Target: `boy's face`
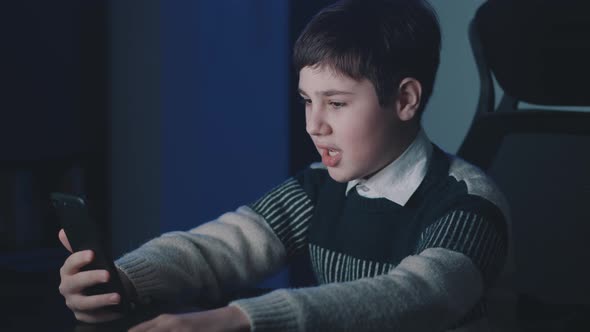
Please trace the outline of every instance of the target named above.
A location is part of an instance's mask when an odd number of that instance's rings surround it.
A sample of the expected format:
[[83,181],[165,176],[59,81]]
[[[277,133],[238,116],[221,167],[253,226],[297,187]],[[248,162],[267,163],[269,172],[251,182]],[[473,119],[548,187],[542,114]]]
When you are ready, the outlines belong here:
[[393,102],[387,107],[381,107],[373,83],[366,79],[358,81],[338,73],[325,65],[315,67],[305,67],[300,71],[299,82],[299,91],[305,102],[306,128],[331,176],[335,181],[346,182],[355,179],[369,177],[394,160],[401,153],[399,145],[400,126],[401,122],[396,111],[397,103]]

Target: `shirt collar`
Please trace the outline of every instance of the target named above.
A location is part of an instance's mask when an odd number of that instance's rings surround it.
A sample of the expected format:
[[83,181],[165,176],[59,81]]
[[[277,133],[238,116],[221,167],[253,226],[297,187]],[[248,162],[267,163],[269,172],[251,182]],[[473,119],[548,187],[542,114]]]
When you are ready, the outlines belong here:
[[422,128],[417,136],[407,149],[396,159],[367,180],[361,179],[350,180],[347,185],[346,194],[356,186],[359,195],[369,198],[385,198],[398,204],[404,206],[425,177],[432,153],[432,144]]

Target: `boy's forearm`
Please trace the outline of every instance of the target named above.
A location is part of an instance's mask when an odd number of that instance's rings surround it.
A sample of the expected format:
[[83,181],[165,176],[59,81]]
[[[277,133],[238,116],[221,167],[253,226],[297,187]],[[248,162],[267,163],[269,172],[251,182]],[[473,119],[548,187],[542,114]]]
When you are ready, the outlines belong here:
[[225,291],[256,282],[265,276],[277,270],[284,263],[284,247],[265,222],[250,209],[245,206],[234,212],[224,214],[219,218],[189,231],[168,233],[150,241],[138,249],[127,254],[117,260],[116,265],[130,281],[140,303],[146,302],[151,298],[162,300],[175,300],[180,296],[190,296],[191,300],[212,301],[220,299]]
[[442,330],[459,321],[475,305],[482,295],[482,285],[480,273],[467,257],[461,254],[444,249],[429,249],[420,255],[408,257],[388,274],[344,283],[337,283],[295,290],[280,290],[261,297],[232,302],[247,313],[256,331],[276,330],[289,331],[306,331],[310,330],[333,331],[381,331],[388,330],[416,332]]

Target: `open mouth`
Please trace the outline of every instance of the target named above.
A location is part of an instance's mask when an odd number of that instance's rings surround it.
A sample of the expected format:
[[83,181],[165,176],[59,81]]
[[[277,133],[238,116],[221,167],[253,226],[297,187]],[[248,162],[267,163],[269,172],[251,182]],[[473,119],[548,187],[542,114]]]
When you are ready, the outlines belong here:
[[339,163],[341,160],[341,152],[337,150],[329,149],[321,149],[322,161],[322,163],[328,167],[336,167]]

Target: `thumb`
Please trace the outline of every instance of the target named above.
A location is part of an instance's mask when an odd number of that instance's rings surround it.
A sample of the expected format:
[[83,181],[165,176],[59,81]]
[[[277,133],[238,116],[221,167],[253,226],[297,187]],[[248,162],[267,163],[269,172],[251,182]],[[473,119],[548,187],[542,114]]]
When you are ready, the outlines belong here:
[[62,244],[68,251],[73,252],[73,251],[64,230],[62,229],[61,228],[58,234],[59,239]]

